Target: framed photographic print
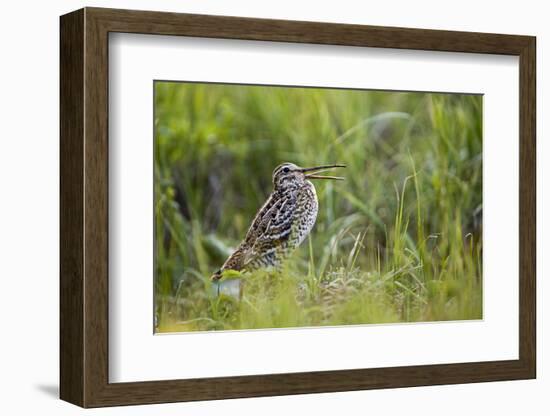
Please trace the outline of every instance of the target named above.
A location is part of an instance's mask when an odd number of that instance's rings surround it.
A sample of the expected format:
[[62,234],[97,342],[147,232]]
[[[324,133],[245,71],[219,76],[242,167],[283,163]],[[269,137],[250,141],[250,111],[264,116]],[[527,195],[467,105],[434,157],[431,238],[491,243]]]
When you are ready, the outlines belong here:
[[91,8],[61,16],[61,383],[60,398],[84,407],[91,407],[476,382],[535,378],[536,371],[535,294],[535,37]]

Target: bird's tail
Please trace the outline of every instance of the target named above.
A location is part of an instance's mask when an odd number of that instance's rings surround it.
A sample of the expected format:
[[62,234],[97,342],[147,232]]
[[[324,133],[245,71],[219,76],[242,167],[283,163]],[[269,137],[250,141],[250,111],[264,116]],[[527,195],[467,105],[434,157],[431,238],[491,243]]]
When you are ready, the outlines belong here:
[[222,276],[222,271],[223,270],[219,269],[211,275],[210,279],[213,281],[218,281]]
[[244,267],[243,268],[244,254],[241,245],[237,250],[230,255],[221,267],[221,268],[211,275],[211,280],[216,281],[220,280],[224,271],[231,271],[229,270],[241,271]]

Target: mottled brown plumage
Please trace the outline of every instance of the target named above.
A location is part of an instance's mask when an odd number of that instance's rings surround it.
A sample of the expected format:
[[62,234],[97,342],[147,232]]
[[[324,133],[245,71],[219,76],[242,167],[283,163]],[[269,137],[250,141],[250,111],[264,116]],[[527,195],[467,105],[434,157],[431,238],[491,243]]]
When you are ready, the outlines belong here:
[[318,202],[315,188],[310,179],[335,179],[340,180],[344,178],[329,176],[320,176],[316,174],[328,169],[346,166],[342,165],[328,165],[309,168],[303,168],[291,163],[284,163],[275,168],[273,175],[273,190],[269,197],[256,215],[244,239],[237,248],[228,258],[220,269],[211,276],[214,281],[220,279],[225,270],[247,271],[271,267],[278,267],[284,259],[288,257],[294,249],[300,245],[310,232],[316,220],[318,209]]

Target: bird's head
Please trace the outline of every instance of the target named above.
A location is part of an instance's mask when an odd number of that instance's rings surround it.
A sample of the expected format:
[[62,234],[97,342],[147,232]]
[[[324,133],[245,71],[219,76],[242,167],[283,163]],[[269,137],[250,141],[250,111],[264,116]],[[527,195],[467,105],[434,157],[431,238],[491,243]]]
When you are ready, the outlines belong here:
[[292,163],[285,162],[276,167],[272,176],[274,188],[278,190],[302,184],[305,181],[311,179],[319,179],[344,180],[343,177],[318,175],[318,174],[327,170],[340,167],[344,168],[347,166],[340,164],[326,165],[304,168],[298,166]]

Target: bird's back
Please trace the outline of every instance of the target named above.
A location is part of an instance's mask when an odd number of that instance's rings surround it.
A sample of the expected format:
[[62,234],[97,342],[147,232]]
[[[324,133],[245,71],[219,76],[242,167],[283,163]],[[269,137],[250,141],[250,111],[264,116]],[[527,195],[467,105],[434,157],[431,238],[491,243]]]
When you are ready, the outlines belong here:
[[312,228],[316,220],[318,209],[318,203],[315,188],[310,182],[306,181],[302,186],[292,189],[288,189],[282,192],[274,191],[256,215],[243,241],[234,253],[227,260],[222,267],[222,270],[230,269],[237,270],[252,270],[268,267],[277,267],[297,246],[301,244]]

